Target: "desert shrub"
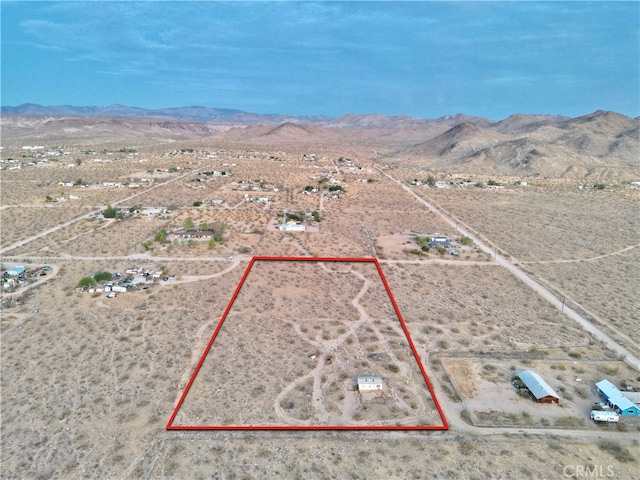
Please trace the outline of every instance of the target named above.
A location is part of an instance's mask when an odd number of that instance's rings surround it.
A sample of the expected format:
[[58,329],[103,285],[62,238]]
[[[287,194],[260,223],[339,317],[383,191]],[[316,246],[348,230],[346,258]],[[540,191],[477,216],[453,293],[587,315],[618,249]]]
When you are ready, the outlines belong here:
[[199,200],[194,202],[193,201],[193,206],[197,207],[201,206],[203,202]]
[[603,451],[608,453],[611,455],[617,460],[621,462],[628,462],[633,461],[633,457],[627,449],[623,447],[618,443],[614,441],[610,440],[605,440],[599,443],[599,448]]
[[463,236],[462,238],[461,236],[460,243],[463,245],[471,245],[474,243],[473,239],[467,236]]
[[571,416],[565,416],[559,418],[555,421],[555,425],[559,427],[574,428],[584,426],[585,422],[584,419]]
[[464,441],[463,441],[458,445],[458,449],[461,454],[468,456],[468,455],[472,455],[475,451],[476,449],[474,443],[470,441],[466,440]]
[[619,367],[616,365],[610,366],[612,365],[602,365],[598,367],[598,370],[606,374],[607,375],[612,375],[610,376],[617,375],[619,372]]
[[399,368],[397,365],[393,364],[386,364],[385,367],[388,370],[394,373],[398,373],[399,372]]

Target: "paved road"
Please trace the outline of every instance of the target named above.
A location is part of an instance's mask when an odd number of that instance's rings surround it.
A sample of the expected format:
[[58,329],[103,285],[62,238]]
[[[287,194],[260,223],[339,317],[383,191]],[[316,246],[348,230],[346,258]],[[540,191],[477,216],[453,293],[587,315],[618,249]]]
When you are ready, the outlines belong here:
[[463,235],[472,238],[477,246],[484,252],[494,257],[496,263],[506,269],[559,310],[578,323],[596,339],[605,343],[607,347],[614,351],[636,370],[640,371],[640,359],[618,343],[588,320],[577,312],[569,307],[550,290],[531,277],[527,273],[493,249],[489,247],[451,218],[440,210],[418,195],[408,186],[378,167],[374,167],[388,178],[397,183],[407,192],[457,230]]

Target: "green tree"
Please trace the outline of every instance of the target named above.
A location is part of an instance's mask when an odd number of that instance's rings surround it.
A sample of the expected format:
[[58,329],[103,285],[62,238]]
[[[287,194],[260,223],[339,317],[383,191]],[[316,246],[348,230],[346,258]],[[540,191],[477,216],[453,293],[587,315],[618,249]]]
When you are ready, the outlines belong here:
[[473,239],[467,236],[463,236],[462,238],[461,236],[460,243],[463,245],[471,245],[474,243]]
[[314,219],[316,222],[320,222],[321,221],[321,217],[318,211],[316,210],[315,209],[312,213],[312,215]]
[[194,206],[198,207],[202,205],[203,202],[199,200],[198,200],[194,202],[193,201],[193,206]]
[[430,240],[429,237],[427,237],[417,236],[415,239],[416,243],[420,246],[422,251],[427,252],[428,252],[430,248],[429,245]]
[[155,240],[160,243],[164,243],[166,240],[167,235],[167,231],[163,228],[164,229],[160,229],[155,235]]
[[96,284],[96,280],[92,277],[88,276],[84,276],[86,277],[81,278],[77,285],[78,288],[90,287]]
[[115,218],[119,215],[120,209],[116,208],[113,207],[109,204],[106,209],[102,211],[104,217],[107,218]]
[[207,222],[202,222],[199,227],[199,230],[204,231],[209,230],[209,226]]
[[435,186],[436,180],[432,175],[429,175],[427,179],[427,182],[428,186],[432,187]]
[[93,277],[97,282],[102,282],[111,280],[113,276],[110,272],[104,271],[99,271],[94,274]]
[[191,217],[187,217],[183,222],[183,229],[188,231],[193,230],[195,230],[195,225],[193,220]]
[[213,238],[209,240],[208,245],[208,249],[213,249],[215,247],[216,243],[215,238],[214,240]]
[[213,239],[217,242],[222,242],[223,240],[224,233],[226,229],[226,224],[223,222],[215,222],[214,224],[209,226],[210,228],[213,232]]

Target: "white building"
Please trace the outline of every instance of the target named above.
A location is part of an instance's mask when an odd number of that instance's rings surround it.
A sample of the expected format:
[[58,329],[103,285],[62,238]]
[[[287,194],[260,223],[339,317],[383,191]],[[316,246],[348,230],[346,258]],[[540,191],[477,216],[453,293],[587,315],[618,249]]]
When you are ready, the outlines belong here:
[[369,391],[382,390],[383,385],[381,377],[375,376],[370,376],[358,376],[357,378],[358,390],[363,391]]
[[283,223],[280,227],[281,231],[300,232],[305,231],[306,228],[304,224],[300,224],[293,222],[286,222],[288,223]]

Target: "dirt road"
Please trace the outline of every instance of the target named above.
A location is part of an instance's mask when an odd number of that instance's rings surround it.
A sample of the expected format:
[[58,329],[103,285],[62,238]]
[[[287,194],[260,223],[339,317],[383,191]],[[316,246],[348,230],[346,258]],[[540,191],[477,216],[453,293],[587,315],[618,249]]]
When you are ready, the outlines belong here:
[[573,320],[579,324],[597,340],[601,341],[614,351],[630,365],[640,372],[640,359],[634,355],[597,327],[590,321],[568,306],[550,290],[531,277],[519,267],[498,253],[496,249],[490,248],[462,226],[462,222],[453,219],[415,193],[413,189],[378,167],[374,167],[381,173],[398,184],[419,202],[441,217],[446,222],[457,230],[461,235],[470,237],[482,251],[494,257],[495,262],[506,269],[542,297]]
[[[96,211],[93,210],[88,213],[75,218],[67,222],[61,224],[20,241],[14,243],[4,248],[0,249],[0,254],[4,254],[19,247],[50,234],[84,219],[88,219],[95,215]],[[155,189],[166,186],[183,178],[190,175],[193,175],[198,172],[189,172],[171,179],[167,181],[150,187],[140,192],[133,194],[115,202],[111,205],[115,207],[121,204],[129,201],[139,196],[144,195]]]

